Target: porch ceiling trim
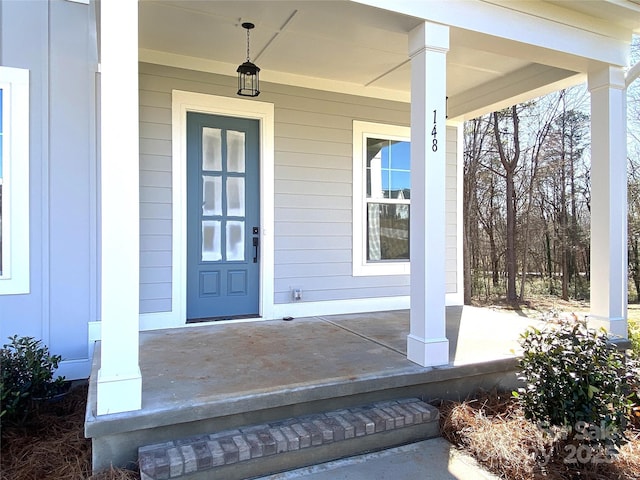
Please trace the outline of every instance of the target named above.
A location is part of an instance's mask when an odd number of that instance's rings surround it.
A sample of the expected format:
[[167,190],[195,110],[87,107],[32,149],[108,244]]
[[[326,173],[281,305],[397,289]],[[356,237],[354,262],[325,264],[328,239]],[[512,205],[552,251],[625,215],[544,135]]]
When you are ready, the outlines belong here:
[[[558,7],[538,1],[536,11],[531,13],[518,10],[514,3],[500,5],[479,0],[417,2],[410,0],[351,0],[359,3],[440,23],[467,30],[550,50],[557,51],[603,63],[621,66],[626,66],[626,47],[629,42],[621,39],[626,36],[630,37],[631,32],[622,27],[614,28],[599,19]],[[572,25],[567,22],[568,13],[572,13],[572,18],[576,18],[579,25]],[[629,14],[635,14],[640,20],[640,9],[628,8]],[[543,16],[547,11],[551,17],[563,19],[559,21],[552,20]],[[587,28],[599,29],[603,34],[588,30]],[[571,40],[566,43],[562,39]],[[617,39],[612,35],[617,34]]]
[[449,99],[448,108],[448,117],[453,120],[466,120],[522,102],[554,91],[581,83],[585,81],[587,75],[538,64],[532,64],[504,77],[488,82]]
[[[410,92],[395,90],[340,81],[299,75],[283,72],[263,70],[260,73],[260,81],[308,88],[339,93],[397,101],[410,102]],[[195,57],[176,54],[154,50],[139,48],[139,60],[142,62],[219,74],[235,77],[237,65]]]

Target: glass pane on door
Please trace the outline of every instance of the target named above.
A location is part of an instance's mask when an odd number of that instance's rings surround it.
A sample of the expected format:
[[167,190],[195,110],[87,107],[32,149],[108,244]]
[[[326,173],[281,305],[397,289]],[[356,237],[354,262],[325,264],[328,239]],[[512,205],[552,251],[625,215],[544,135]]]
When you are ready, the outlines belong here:
[[206,216],[218,216],[222,215],[222,178],[219,176],[213,176],[203,175],[203,190],[202,213]]
[[232,216],[245,216],[245,187],[244,178],[240,177],[227,177],[227,215]]
[[207,127],[203,127],[202,132],[202,169],[205,171],[222,171],[222,133],[221,129]]
[[228,261],[245,261],[244,221],[227,221],[226,232],[226,253]]
[[221,243],[221,222],[212,220],[202,220],[202,253],[201,257],[202,261],[220,261],[222,258]]
[[245,133],[231,130],[227,130],[227,168],[229,172],[240,173],[245,173]]

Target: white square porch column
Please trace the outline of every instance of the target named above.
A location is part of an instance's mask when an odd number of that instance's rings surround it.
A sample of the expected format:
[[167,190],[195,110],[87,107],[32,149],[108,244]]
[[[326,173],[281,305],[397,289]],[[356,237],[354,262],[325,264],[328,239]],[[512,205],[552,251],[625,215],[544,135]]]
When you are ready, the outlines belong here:
[[607,67],[588,74],[588,86],[591,96],[591,292],[591,306],[590,319],[603,326],[614,335],[627,338],[627,207],[626,108],[626,95],[624,73],[619,67]]
[[101,70],[101,262],[101,367],[98,374],[97,391],[97,415],[140,410],[142,385],[139,364],[139,194],[138,73],[138,0],[109,1],[100,2]]
[[410,260],[411,268],[410,333],[407,340],[407,358],[423,367],[449,364],[449,343],[446,337],[445,282],[445,207],[446,151],[446,56],[449,46],[449,27],[440,24],[424,23],[412,30],[409,36],[409,53],[411,60],[411,203],[410,226]]

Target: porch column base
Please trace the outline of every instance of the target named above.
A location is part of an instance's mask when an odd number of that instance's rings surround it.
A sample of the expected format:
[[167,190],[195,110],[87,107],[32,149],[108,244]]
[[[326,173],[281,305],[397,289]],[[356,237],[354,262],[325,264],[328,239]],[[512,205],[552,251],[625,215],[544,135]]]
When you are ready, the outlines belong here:
[[609,332],[613,336],[625,339],[628,339],[628,330],[627,319],[623,317],[607,317],[589,314],[588,321],[591,327],[599,329],[599,328],[603,328]]
[[407,359],[424,367],[448,365],[449,361],[449,342],[447,338],[424,339],[410,334],[407,337]]
[[138,369],[129,376],[107,376],[102,374],[102,369],[98,370],[97,391],[97,415],[102,415],[126,412],[131,411],[140,410],[142,405],[142,382],[141,371]]

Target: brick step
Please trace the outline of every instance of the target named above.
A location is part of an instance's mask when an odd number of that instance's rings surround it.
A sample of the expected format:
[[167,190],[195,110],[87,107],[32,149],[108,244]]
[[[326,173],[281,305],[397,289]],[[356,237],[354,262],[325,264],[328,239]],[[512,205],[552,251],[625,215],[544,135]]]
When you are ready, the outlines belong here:
[[439,432],[439,414],[436,408],[416,398],[411,398],[372,404],[272,422],[141,447],[137,451],[142,480],[165,480],[177,478],[186,480],[211,479],[239,480],[279,472],[362,453],[438,436]]

